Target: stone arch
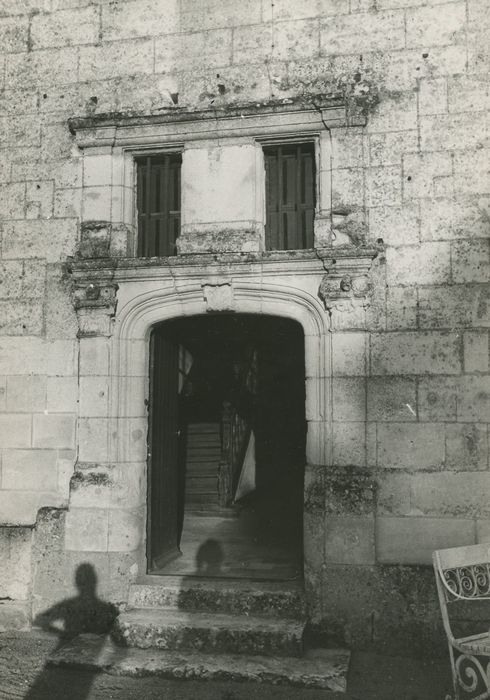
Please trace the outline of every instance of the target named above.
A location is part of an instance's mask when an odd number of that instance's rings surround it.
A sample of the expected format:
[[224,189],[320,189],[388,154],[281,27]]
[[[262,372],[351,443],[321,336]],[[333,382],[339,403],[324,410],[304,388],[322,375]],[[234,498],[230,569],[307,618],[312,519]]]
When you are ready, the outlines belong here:
[[[327,459],[329,400],[330,354],[328,326],[328,317],[318,299],[307,291],[293,286],[261,282],[248,282],[233,284],[233,313],[263,314],[289,318],[298,322],[303,328],[305,340],[306,417],[308,426],[306,452],[308,464],[326,464]],[[113,329],[110,373],[111,385],[111,420],[115,422],[111,431],[110,457],[113,462],[125,461],[125,441],[121,438],[117,423],[118,417],[130,415],[129,411],[135,384],[142,381],[147,387],[149,355],[149,336],[154,325],[165,320],[206,314],[207,310],[201,286],[189,284],[178,289],[166,287],[154,288],[126,299],[118,310]]]

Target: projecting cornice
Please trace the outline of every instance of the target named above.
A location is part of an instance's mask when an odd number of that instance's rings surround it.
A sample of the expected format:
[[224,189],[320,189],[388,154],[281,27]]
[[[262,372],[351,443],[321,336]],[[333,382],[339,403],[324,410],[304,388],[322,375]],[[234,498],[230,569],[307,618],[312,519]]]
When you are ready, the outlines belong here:
[[360,110],[353,110],[342,95],[319,95],[220,106],[198,111],[177,107],[166,107],[154,113],[119,112],[70,118],[68,123],[71,133],[75,135],[77,144],[82,148],[101,146],[130,146],[164,144],[168,141],[186,141],[213,138],[238,137],[280,137],[290,132],[314,133],[333,128],[365,125],[366,119]]

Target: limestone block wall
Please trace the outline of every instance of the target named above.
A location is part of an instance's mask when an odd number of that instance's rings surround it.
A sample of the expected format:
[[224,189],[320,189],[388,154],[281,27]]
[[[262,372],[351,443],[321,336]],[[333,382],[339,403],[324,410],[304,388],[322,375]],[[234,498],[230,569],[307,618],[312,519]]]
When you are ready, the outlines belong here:
[[[68,511],[69,536],[62,527],[66,514],[41,508],[67,509],[74,463],[105,461],[96,446],[106,401],[104,340],[76,337],[79,329],[62,265],[79,247],[81,220],[127,222],[125,183],[115,179],[116,165],[111,150],[83,156],[67,126],[67,118],[105,113],[158,112],[175,104],[191,109],[341,92],[352,110],[365,111],[368,125],[328,131],[331,163],[319,172],[325,199],[326,238],[338,245],[385,241],[385,262],[373,275],[374,290],[366,318],[332,307],[332,435],[329,465],[317,465],[307,505],[319,524],[306,543],[311,561],[312,616],[333,626],[346,641],[382,640],[400,617],[418,630],[435,617],[428,562],[432,548],[486,540],[490,535],[488,504],[488,435],[490,384],[488,337],[490,180],[489,175],[488,9],[485,0],[273,0],[217,1],[137,0],[0,0],[0,493],[0,581],[1,615],[24,625],[33,594],[41,604],[50,580],[30,552],[31,535],[42,549],[50,539],[58,543],[64,574],[55,595],[71,590],[70,560],[93,558],[107,583],[111,560],[124,579],[135,560],[127,542],[116,542],[121,523],[110,523],[109,505],[100,505],[100,520],[87,531]],[[204,216],[205,195],[197,190],[189,195],[188,230],[238,228],[257,218],[249,175],[235,173],[238,185],[249,187],[238,212],[222,199]],[[78,368],[80,343],[93,343],[93,365]],[[79,543],[85,531],[101,538],[91,552]],[[346,579],[359,582],[350,596],[343,597]],[[256,165],[251,157],[234,160],[252,172]],[[106,586],[107,594],[121,600],[124,586],[116,592]],[[141,517],[139,502],[127,517]],[[92,419],[95,401],[101,414]]]

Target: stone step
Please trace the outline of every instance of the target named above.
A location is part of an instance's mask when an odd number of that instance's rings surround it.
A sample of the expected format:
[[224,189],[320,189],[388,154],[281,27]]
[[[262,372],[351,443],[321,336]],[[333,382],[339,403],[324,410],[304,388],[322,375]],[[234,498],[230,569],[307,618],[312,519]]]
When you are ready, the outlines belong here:
[[[128,676],[139,677],[151,675],[171,679],[226,681],[248,681],[258,683],[321,689],[344,694],[347,689],[347,675],[351,652],[343,649],[332,649],[310,650],[303,658],[285,657],[269,657],[225,654],[218,655],[195,652],[181,652],[119,647],[110,638],[86,633],[68,642],[52,654],[48,661],[50,665],[79,668],[107,673],[116,676]],[[262,697],[268,697],[265,689]],[[287,698],[286,688],[283,696]]]
[[304,622],[294,619],[276,619],[261,617],[226,615],[222,613],[213,613],[178,611],[171,609],[132,609],[120,614],[113,629],[113,636],[117,642],[130,647],[196,651],[211,653],[251,654],[267,656],[301,656],[303,652],[303,642]]
[[169,608],[191,612],[196,611],[242,615],[281,617],[303,619],[306,611],[304,595],[299,585],[294,582],[241,581],[214,580],[194,578],[190,579],[183,576],[144,576],[143,581],[130,585],[128,605],[134,608]]

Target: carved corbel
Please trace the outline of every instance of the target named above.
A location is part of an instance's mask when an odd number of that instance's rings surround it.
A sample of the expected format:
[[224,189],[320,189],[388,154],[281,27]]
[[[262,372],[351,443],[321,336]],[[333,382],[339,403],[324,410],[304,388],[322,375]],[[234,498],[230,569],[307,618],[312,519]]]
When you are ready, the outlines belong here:
[[369,276],[373,259],[377,256],[377,251],[366,251],[366,254],[354,256],[346,256],[339,258],[323,259],[326,272],[321,281],[318,294],[328,312],[332,314],[333,311],[340,312],[341,316],[350,315],[350,321],[344,319],[341,323],[337,320],[335,325],[348,325],[362,326],[365,309],[370,306],[373,284]]
[[72,281],[72,301],[77,314],[79,329],[79,336],[110,336],[112,320],[116,312],[118,284],[106,279],[102,280],[81,276]]

